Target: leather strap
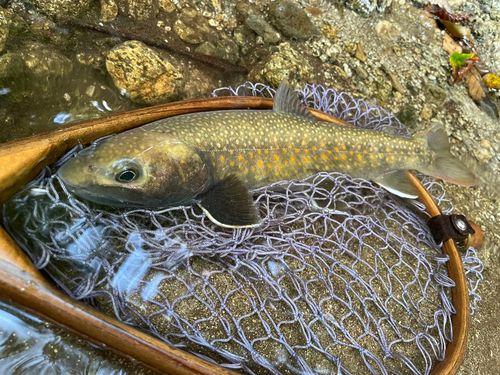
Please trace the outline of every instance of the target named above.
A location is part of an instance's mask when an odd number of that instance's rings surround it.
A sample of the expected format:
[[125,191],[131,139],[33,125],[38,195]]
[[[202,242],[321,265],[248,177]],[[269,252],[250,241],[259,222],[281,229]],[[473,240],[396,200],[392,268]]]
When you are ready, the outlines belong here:
[[429,227],[434,238],[437,243],[444,242],[451,238],[456,242],[460,242],[464,241],[476,233],[475,231],[463,215],[439,215],[431,218],[428,222]]

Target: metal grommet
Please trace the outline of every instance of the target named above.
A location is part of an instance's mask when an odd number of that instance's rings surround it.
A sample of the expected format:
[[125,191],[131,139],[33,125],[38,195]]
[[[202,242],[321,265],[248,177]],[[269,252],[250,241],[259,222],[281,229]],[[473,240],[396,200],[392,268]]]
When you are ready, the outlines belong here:
[[459,218],[455,218],[454,223],[458,229],[462,231],[466,231],[468,227],[466,223],[461,219]]

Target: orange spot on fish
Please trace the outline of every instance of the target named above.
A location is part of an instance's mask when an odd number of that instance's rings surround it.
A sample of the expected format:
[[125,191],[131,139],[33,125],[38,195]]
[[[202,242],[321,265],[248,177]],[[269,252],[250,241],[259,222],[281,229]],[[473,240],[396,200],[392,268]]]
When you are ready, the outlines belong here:
[[312,158],[316,161],[318,158],[319,157],[315,156]]
[[309,153],[309,150],[307,149],[305,149],[305,153]]
[[334,152],[339,152],[339,149],[337,148],[333,149],[336,151]]
[[266,149],[265,152],[265,154],[268,154],[269,152],[270,151]]
[[286,154],[288,150],[287,149],[283,149],[283,152]]
[[370,155],[371,159],[374,159],[376,157],[372,154]]
[[342,155],[342,159],[345,160],[346,160],[346,156],[344,155]]
[[234,166],[235,162],[234,164],[234,161],[231,161],[230,164],[232,166]]
[[276,172],[275,175],[278,176],[279,176],[279,172]]
[[361,160],[362,159],[362,155],[360,154],[359,153],[357,157],[359,157],[357,158]]
[[244,174],[247,174],[248,173],[248,169],[245,169],[244,172]]
[[318,147],[314,146],[313,145],[312,150],[317,150],[317,148]]
[[350,155],[353,156],[354,154],[353,150],[352,152],[351,150]]
[[336,156],[335,155],[334,160],[338,160],[338,157]]
[[221,160],[219,161],[224,162],[224,160],[225,160],[223,156],[221,154],[220,159]]
[[304,157],[306,158],[304,159],[306,163],[309,163],[310,159],[308,157]]
[[259,154],[261,154],[261,150],[259,148],[258,153]]
[[278,155],[274,155],[274,158],[275,160],[279,160],[279,156]]
[[383,152],[382,154],[381,152],[380,157],[383,158],[384,156]]
[[345,150],[346,150],[346,146],[342,146],[342,149]]
[[301,151],[299,149],[295,149],[295,152],[298,153]]
[[238,157],[239,160],[243,160],[243,156],[240,154]]
[[270,170],[272,167],[272,166],[269,162],[268,165],[267,165]]
[[253,158],[254,156],[254,154],[252,153],[250,153],[250,158]]
[[258,162],[258,166],[261,167],[262,167],[263,164],[262,161],[259,160]]
[[292,164],[293,163],[295,162],[295,158],[293,156],[291,159]]

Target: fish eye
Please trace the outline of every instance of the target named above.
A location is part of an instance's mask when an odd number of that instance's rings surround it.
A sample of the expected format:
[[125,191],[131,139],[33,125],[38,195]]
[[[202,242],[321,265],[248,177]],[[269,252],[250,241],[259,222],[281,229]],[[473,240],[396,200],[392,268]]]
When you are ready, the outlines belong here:
[[119,182],[121,182],[125,183],[130,182],[136,179],[138,175],[138,173],[132,169],[127,169],[121,172],[116,176],[116,180]]

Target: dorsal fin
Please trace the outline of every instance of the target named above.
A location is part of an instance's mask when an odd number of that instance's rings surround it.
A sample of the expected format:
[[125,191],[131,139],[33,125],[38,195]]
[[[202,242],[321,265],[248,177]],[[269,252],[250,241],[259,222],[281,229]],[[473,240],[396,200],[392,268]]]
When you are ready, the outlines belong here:
[[318,121],[311,113],[308,108],[301,103],[297,95],[293,89],[289,84],[287,79],[284,79],[277,90],[274,99],[273,111],[277,113],[291,114],[305,118],[312,121]]

